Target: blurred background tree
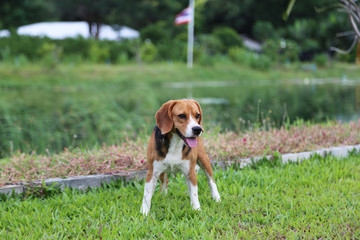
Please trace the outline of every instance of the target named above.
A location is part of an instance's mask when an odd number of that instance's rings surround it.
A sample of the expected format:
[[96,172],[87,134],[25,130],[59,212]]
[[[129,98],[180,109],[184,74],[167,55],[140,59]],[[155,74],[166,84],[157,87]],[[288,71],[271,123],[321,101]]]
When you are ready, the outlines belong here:
[[[352,36],[337,38],[336,34],[345,30],[351,28],[347,14],[338,11],[334,8],[326,8],[335,4],[338,0],[319,0],[315,2],[308,0],[297,1],[286,22],[282,17],[287,8],[290,1],[276,0],[259,1],[247,0],[197,0],[195,18],[195,58],[202,56],[227,53],[231,47],[242,45],[235,35],[243,34],[268,46],[275,45],[276,49],[282,49],[281,42],[289,43],[293,51],[287,55],[298,55],[296,59],[305,60],[312,60],[317,54],[326,53],[330,55],[335,54],[329,51],[330,47],[346,48],[351,42]],[[176,57],[183,59],[185,54],[184,49],[186,42],[186,25],[178,26],[174,25],[175,16],[188,5],[188,0],[173,1],[169,0],[104,0],[100,1],[88,0],[64,0],[60,1],[52,0],[14,0],[10,1],[0,0],[0,28],[14,31],[18,26],[43,21],[84,21],[88,22],[90,33],[96,40],[99,36],[99,30],[102,24],[107,24],[115,27],[128,26],[139,30],[141,34],[141,41],[151,41],[156,49],[157,57],[153,60],[170,60]],[[327,10],[319,11],[320,7]],[[291,57],[286,60],[295,59]]]
[[5,0],[0,0],[0,28],[12,30],[22,25],[37,22],[43,21],[55,20],[58,18],[54,17],[55,8],[52,1],[40,0],[13,0],[9,1]]

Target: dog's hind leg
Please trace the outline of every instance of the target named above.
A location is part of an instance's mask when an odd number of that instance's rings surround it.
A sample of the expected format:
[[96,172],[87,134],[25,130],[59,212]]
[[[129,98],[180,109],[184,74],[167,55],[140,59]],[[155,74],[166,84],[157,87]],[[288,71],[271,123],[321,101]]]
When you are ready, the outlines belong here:
[[140,210],[143,215],[148,215],[151,205],[151,201],[159,174],[157,172],[153,172],[153,171],[152,167],[149,167],[148,173],[147,173],[145,185],[144,189],[144,193],[142,205],[141,210]]
[[167,194],[168,186],[168,178],[166,173],[164,171],[161,175],[160,173],[161,189],[161,194],[163,191],[165,195]]

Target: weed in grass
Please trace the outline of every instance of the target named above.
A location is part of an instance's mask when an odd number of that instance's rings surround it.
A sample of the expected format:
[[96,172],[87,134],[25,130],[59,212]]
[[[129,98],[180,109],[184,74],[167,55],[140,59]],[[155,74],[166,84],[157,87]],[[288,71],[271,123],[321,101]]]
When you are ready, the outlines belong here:
[[61,187],[55,183],[54,183],[50,185],[46,185],[44,180],[43,179],[41,184],[39,184],[31,183],[31,184],[24,186],[26,187],[26,191],[20,196],[24,199],[33,198],[33,197],[40,198],[47,198],[52,196],[61,192]]

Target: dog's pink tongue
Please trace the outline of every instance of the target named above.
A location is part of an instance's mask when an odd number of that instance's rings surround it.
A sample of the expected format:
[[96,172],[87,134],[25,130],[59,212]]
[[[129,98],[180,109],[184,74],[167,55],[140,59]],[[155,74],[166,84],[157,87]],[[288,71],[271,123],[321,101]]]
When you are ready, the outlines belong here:
[[194,138],[187,138],[185,139],[188,146],[191,146],[189,147],[193,148],[197,146],[197,141],[196,137],[192,137]]

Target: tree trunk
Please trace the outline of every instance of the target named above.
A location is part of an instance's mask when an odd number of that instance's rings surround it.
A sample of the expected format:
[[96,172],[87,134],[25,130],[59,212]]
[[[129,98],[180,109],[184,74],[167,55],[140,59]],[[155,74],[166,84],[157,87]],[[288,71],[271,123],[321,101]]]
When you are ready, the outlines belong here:
[[92,24],[89,20],[87,23],[88,23],[89,31],[89,36],[92,37],[93,36],[92,31]]
[[96,27],[95,38],[97,41],[99,38],[100,32],[100,28],[101,24],[100,23],[96,23]]

